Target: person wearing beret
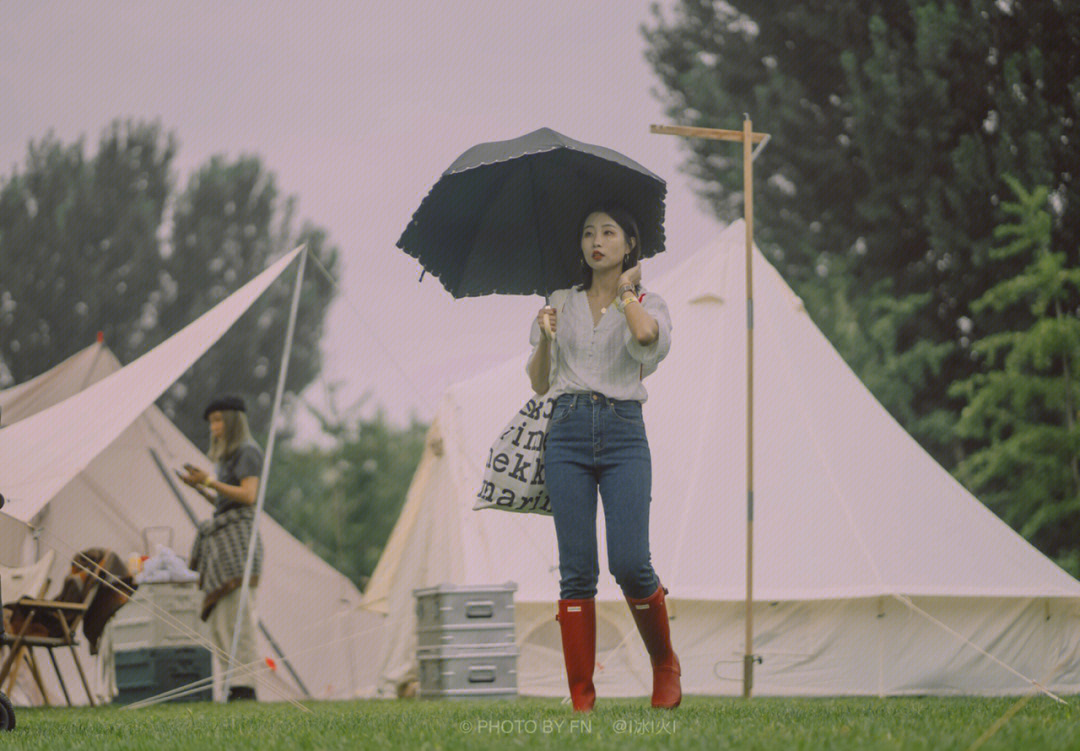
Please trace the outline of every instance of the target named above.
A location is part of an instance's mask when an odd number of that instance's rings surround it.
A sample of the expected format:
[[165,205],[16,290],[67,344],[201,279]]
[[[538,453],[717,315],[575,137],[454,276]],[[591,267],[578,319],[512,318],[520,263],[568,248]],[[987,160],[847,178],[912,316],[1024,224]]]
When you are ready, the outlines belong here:
[[[194,488],[215,507],[212,518],[200,523],[188,565],[200,575],[200,588],[205,594],[201,616],[208,623],[211,637],[218,650],[219,664],[226,670],[225,659],[231,649],[249,540],[254,529],[254,514],[264,454],[251,436],[243,398],[227,395],[213,400],[204,410],[204,419],[208,422],[211,437],[208,457],[216,463],[216,477],[190,464],[185,465],[185,473],[177,473],[185,483]],[[263,558],[262,542],[256,535],[256,550],[240,632],[236,660],[239,665],[253,665],[256,661],[254,600]],[[256,698],[252,674],[242,670],[233,670],[228,701]]]

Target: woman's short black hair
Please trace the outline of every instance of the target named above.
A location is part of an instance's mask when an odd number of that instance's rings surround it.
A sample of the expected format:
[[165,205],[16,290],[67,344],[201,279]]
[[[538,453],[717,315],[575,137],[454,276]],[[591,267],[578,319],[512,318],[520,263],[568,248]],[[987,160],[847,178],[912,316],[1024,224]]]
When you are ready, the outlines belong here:
[[[585,222],[593,213],[603,213],[611,217],[622,230],[631,249],[624,260],[623,269],[627,270],[636,266],[640,258],[641,246],[641,239],[637,221],[631,212],[623,206],[615,202],[607,201],[601,201],[591,206],[581,217],[578,234],[579,242],[583,232]],[[581,264],[583,275],[583,288],[587,289],[592,285],[593,270],[582,257]]]

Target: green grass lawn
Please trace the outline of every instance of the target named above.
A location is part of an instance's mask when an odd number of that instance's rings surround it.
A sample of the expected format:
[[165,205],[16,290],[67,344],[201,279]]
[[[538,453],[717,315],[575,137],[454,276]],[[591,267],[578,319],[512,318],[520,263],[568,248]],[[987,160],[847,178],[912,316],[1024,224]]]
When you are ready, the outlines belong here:
[[[649,709],[646,700],[602,700],[589,716],[575,715],[557,700],[529,699],[501,702],[457,701],[384,701],[310,702],[308,714],[288,704],[167,704],[139,711],[114,707],[65,709],[16,709],[18,728],[0,739],[0,745],[22,750],[91,749],[95,751],[162,749],[462,749],[490,748],[673,749],[967,749],[1016,703],[1015,699],[953,698],[852,698],[830,699],[756,698],[748,702],[734,698],[688,697],[676,712]],[[1080,697],[1070,697],[1067,707],[1041,697],[1026,703],[981,749],[1080,749]]]

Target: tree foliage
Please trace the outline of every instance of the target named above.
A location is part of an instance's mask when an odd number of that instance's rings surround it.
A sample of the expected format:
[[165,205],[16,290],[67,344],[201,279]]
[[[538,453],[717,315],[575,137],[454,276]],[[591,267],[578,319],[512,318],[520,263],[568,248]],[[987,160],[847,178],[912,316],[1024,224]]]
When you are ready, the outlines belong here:
[[[332,272],[336,269],[337,250],[328,246],[325,230],[306,222],[297,233],[292,229],[293,199],[280,206],[274,176],[264,168],[258,158],[248,156],[232,162],[214,156],[192,176],[172,211],[171,251],[163,266],[168,277],[189,282],[177,284],[171,302],[158,313],[162,331],[175,331],[224,299],[285,251],[302,244]],[[189,435],[205,436],[202,408],[215,394],[238,391],[249,398],[249,414],[255,426],[268,427],[273,394],[277,382],[296,271],[292,269],[283,274],[236,323],[160,400],[160,407]],[[285,386],[287,393],[299,394],[321,370],[320,344],[326,311],[334,291],[328,280],[310,262],[305,273]]]
[[326,414],[316,412],[326,433],[335,439],[329,448],[284,446],[274,461],[268,486],[267,511],[288,530],[324,559],[363,588],[372,573],[401,510],[410,483],[424,448],[427,426],[415,421],[403,428],[387,423],[381,411],[369,418],[360,418],[351,413],[340,414],[333,405]]
[[984,365],[976,375],[952,385],[952,392],[966,401],[957,430],[962,437],[978,440],[980,446],[958,466],[959,477],[1015,528],[1019,529],[1043,551],[1054,556],[1075,575],[1080,574],[1080,427],[1077,423],[1077,410],[1080,405],[1080,322],[1077,305],[1080,298],[1080,268],[1067,266],[1066,253],[1052,250],[1052,218],[1046,208],[1049,192],[1045,187],[1028,192],[1014,178],[1009,180],[1015,200],[1002,203],[1001,210],[1011,219],[997,227],[995,238],[1005,243],[992,249],[990,257],[999,264],[1021,260],[1025,265],[1019,274],[1001,279],[972,303],[973,312],[1014,313],[1017,329],[992,333],[974,342],[973,349]]
[[[177,150],[176,139],[156,124],[116,122],[103,132],[95,154],[87,156],[82,140],[68,146],[51,136],[30,144],[26,164],[0,185],[0,386],[28,380],[93,342],[97,330],[124,364],[135,359],[225,298],[286,250],[302,242],[333,272],[338,258],[323,229],[311,224],[293,229],[293,199],[280,199],[274,177],[255,156],[214,157],[197,170],[177,195],[170,167]],[[288,272],[270,288],[216,345],[160,399],[159,405],[197,444],[205,444],[206,429],[200,415],[211,395],[228,390],[246,395],[254,408],[268,411],[278,372],[293,278]],[[320,372],[319,338],[333,289],[310,265],[304,284],[286,389],[298,394]]]
[[94,341],[95,333],[100,330],[123,363],[143,352],[148,334],[152,340],[157,321],[153,312],[165,296],[162,284],[163,261],[157,236],[171,190],[170,164],[176,152],[175,139],[155,125],[112,125],[102,134],[96,155],[86,156],[82,140],[67,146],[51,136],[30,144],[25,167],[0,184],[0,352],[5,386],[32,378]]
[[[958,417],[962,402],[947,389],[952,381],[972,376],[979,368],[970,340],[1009,326],[1005,317],[988,310],[975,322],[969,317],[971,303],[1000,276],[1020,273],[1018,258],[989,264],[998,194],[1006,189],[1000,175],[1013,173],[1024,185],[1051,185],[1055,242],[1075,265],[1080,237],[1080,201],[1074,176],[1080,174],[1080,155],[1074,134],[1080,95],[1080,6],[1075,3],[979,0],[843,0],[827,3],[808,0],[681,0],[667,16],[654,8],[654,20],[644,31],[670,117],[682,125],[738,128],[741,113],[751,113],[755,128],[773,134],[754,168],[765,180],[755,196],[755,235],[764,252],[803,298],[810,314],[888,409],[946,468],[957,465],[971,445],[948,428]],[[690,139],[687,167],[721,220],[737,219],[742,208],[740,156],[728,143]]]

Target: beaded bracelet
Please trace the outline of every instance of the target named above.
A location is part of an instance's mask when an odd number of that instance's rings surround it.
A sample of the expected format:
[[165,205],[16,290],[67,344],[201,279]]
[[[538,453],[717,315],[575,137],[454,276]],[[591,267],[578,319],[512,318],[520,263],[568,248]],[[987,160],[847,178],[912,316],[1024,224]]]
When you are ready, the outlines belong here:
[[615,304],[616,308],[620,313],[624,313],[626,305],[627,305],[633,302],[639,302],[638,298],[631,293],[629,296],[625,295],[625,294],[617,300]]

